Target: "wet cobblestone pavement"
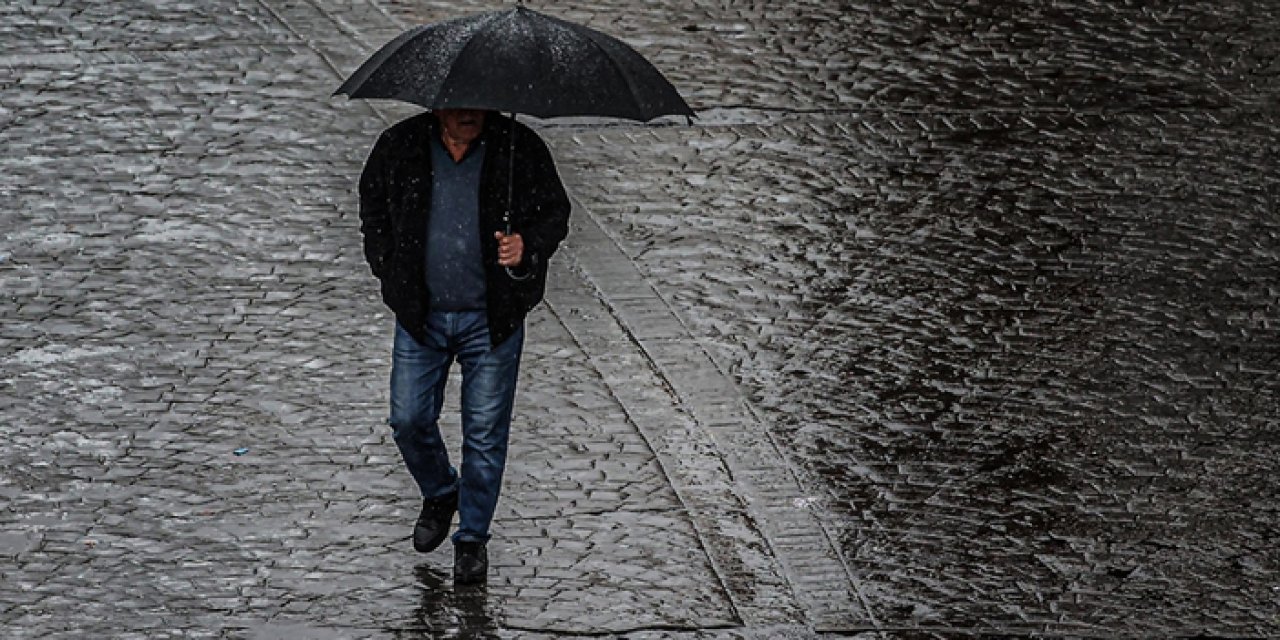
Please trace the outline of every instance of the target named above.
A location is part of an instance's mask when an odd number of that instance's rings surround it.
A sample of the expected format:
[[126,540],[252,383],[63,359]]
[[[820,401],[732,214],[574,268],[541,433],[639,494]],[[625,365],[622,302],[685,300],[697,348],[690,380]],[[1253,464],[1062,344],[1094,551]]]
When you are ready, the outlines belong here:
[[542,123],[578,208],[545,305],[533,314],[488,588],[452,589],[447,550],[417,556],[406,540],[416,501],[384,423],[390,328],[360,254],[353,183],[375,132],[410,110],[327,98],[343,74],[407,25],[503,5],[395,0],[247,0],[60,3],[21,0],[0,6],[0,193],[11,203],[0,216],[0,623],[10,637],[527,638],[620,634],[636,638],[904,637],[1273,637],[1280,634],[1280,555],[1275,551],[1280,435],[1279,5],[1257,2],[1176,4],[895,2],[891,3],[559,2],[546,10],[622,36],[663,69],[701,115],[693,124]]

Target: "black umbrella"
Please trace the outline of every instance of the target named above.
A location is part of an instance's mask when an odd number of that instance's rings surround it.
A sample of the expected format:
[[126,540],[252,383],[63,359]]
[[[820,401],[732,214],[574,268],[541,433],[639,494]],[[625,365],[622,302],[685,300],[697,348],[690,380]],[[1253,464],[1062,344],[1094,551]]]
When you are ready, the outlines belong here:
[[[379,98],[405,101],[431,109],[464,108],[522,113],[544,118],[560,116],[604,116],[646,121],[665,115],[683,115],[690,119],[694,114],[669,81],[656,68],[624,42],[598,31],[519,6],[508,11],[486,13],[414,27],[389,42],[362,64],[333,94],[359,98]],[[508,208],[503,220],[510,234],[510,187],[514,181],[509,179]],[[514,173],[514,129],[511,136],[509,172]]]
[[508,11],[486,13],[416,27],[396,37],[363,63],[334,93],[356,98],[385,98],[410,102],[430,109],[467,108],[523,113],[539,117],[570,116],[606,116],[645,121],[664,115],[694,115],[690,108],[658,70],[629,46],[609,35],[519,6]]

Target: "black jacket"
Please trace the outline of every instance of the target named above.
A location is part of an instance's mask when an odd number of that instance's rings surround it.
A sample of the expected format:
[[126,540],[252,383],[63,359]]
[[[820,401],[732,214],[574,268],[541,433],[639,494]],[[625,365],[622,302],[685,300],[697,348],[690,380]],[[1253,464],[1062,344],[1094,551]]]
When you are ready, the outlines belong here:
[[[491,343],[496,346],[517,331],[527,313],[543,299],[548,261],[566,235],[570,204],[547,146],[531,129],[497,113],[488,112],[482,134],[486,147],[479,188],[480,239],[487,287],[486,300]],[[439,135],[439,121],[433,114],[425,113],[399,122],[382,133],[369,156],[359,182],[361,228],[365,254],[373,274],[380,280],[383,300],[406,330],[420,342],[424,342],[429,299],[425,274],[425,239],[431,199],[432,172],[429,137]],[[512,200],[512,232],[523,235],[524,257],[514,279],[497,261],[496,231],[504,231],[503,215],[507,208],[511,125],[515,125],[515,179]]]

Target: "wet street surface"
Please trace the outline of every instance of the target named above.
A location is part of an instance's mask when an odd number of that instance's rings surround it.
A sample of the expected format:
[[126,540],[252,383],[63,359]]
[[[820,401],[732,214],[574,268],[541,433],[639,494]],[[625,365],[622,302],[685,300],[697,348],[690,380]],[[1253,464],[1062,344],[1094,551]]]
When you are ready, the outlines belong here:
[[[0,6],[0,267],[0,625],[14,638],[302,638],[553,637],[620,634],[635,638],[1252,637],[1280,636],[1280,397],[1280,5],[1266,3],[856,3],[563,2],[533,6],[627,40],[667,74],[701,117],[655,123],[538,121],[577,207],[544,304],[531,315],[507,479],[495,526],[489,586],[454,589],[448,549],[418,556],[407,541],[417,499],[384,423],[391,325],[360,251],[354,180],[378,131],[413,109],[328,98],[335,86],[373,50],[410,25],[506,5],[395,0],[238,0],[64,4],[22,0]],[[458,428],[453,397],[444,415],[446,438]]]

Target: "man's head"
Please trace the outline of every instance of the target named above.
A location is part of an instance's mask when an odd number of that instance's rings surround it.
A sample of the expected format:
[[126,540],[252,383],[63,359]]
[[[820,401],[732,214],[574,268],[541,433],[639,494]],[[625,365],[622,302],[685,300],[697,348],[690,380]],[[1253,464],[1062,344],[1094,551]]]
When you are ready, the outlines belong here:
[[443,133],[449,140],[464,145],[468,145],[477,138],[483,129],[486,111],[475,109],[436,109],[435,113],[441,122]]

